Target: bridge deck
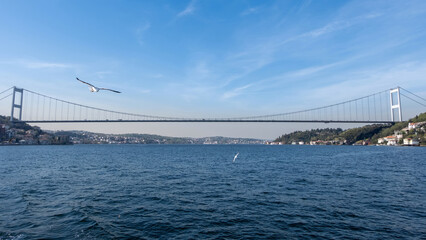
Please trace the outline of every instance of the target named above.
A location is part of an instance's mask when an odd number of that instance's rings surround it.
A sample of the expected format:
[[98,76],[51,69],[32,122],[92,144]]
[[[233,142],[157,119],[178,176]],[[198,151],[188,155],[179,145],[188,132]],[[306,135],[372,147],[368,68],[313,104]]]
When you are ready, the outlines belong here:
[[29,123],[108,123],[121,122],[119,123],[127,122],[131,122],[164,123],[186,123],[184,122],[193,123],[223,123],[221,122],[229,123],[233,122],[238,123],[263,123],[261,122],[268,123],[364,123],[375,124],[373,123],[382,124],[392,124],[396,122],[392,121],[350,121],[328,120],[246,120],[224,119],[190,119],[174,120],[170,120],[164,119],[166,120],[47,120],[35,120],[23,121]]

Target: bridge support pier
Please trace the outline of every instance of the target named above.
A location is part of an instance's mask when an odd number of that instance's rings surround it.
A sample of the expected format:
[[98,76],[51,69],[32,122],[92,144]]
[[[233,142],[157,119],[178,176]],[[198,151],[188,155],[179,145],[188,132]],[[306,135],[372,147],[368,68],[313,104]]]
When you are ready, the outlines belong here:
[[[13,88],[12,107],[11,108],[11,121],[12,125],[15,120],[14,116],[15,110],[15,109],[19,109],[19,115],[18,120],[21,121],[22,119],[22,115],[23,97],[23,89],[21,88],[13,87]],[[17,93],[20,93],[20,99],[19,103],[17,103]]]
[[390,97],[391,117],[391,121],[395,121],[395,118],[394,109],[398,109],[398,112],[399,122],[402,122],[402,111],[401,104],[400,91],[400,87],[396,87],[398,88],[392,89],[390,91]]

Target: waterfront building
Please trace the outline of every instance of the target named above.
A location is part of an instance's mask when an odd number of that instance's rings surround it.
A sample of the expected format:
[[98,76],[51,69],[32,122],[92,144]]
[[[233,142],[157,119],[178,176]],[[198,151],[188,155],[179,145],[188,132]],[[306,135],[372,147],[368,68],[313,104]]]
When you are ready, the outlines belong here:
[[408,126],[408,130],[412,130],[417,128],[421,126],[426,124],[426,122],[418,122],[416,123],[409,123]]
[[416,139],[409,138],[405,138],[404,140],[403,138],[403,144],[409,146],[417,146],[419,145],[419,141]]
[[395,145],[397,144],[397,140],[395,136],[386,136],[388,137],[384,137],[384,139],[387,143],[387,145]]

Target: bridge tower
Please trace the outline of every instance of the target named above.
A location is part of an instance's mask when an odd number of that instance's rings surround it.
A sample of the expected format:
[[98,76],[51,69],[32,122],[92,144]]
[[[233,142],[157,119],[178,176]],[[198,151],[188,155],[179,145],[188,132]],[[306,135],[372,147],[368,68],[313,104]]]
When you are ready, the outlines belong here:
[[[21,121],[22,119],[22,115],[23,97],[23,90],[22,88],[18,88],[14,86],[13,89],[12,105],[11,112],[11,121],[12,123],[15,121],[14,118],[15,109],[19,109],[19,115],[18,120]],[[16,93],[20,93],[20,101],[18,102],[16,101],[18,97]]]
[[395,121],[395,115],[394,110],[396,109],[398,110],[397,115],[398,113],[399,120],[397,121],[402,122],[402,116],[401,100],[400,95],[400,87],[396,87],[398,88],[392,89],[390,91],[390,97],[391,117],[391,121]]

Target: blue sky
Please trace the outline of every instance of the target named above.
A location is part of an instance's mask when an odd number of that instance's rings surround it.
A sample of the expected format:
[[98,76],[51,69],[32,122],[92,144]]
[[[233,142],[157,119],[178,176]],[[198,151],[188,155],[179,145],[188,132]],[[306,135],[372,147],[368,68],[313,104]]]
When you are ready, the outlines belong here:
[[[278,113],[315,107],[340,102],[400,85],[425,97],[426,91],[426,1],[249,1],[191,0],[187,1],[4,1],[0,2],[0,90],[16,85],[54,97],[100,107],[152,115],[204,117],[239,116]],[[198,136],[217,135],[267,137],[272,138],[294,128],[287,125],[268,126],[269,132],[261,131],[255,126],[240,127],[209,127],[209,132],[202,126],[196,129],[181,125],[159,125],[148,129],[141,127],[141,131],[160,134]],[[105,93],[91,94],[75,77],[102,86],[120,90],[122,94]],[[133,127],[114,126],[126,132]]]

